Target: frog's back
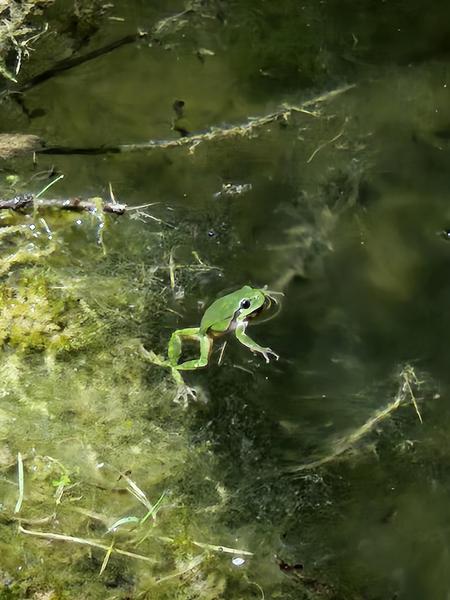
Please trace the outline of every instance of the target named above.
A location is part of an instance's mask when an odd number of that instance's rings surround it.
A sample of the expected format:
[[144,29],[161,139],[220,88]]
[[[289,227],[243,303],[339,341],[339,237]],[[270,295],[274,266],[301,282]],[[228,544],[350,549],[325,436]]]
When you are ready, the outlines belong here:
[[229,327],[235,315],[239,308],[241,300],[253,290],[250,286],[243,286],[242,288],[220,298],[219,298],[208,307],[203,316],[200,325],[200,332],[205,333],[212,328],[216,331],[226,331]]

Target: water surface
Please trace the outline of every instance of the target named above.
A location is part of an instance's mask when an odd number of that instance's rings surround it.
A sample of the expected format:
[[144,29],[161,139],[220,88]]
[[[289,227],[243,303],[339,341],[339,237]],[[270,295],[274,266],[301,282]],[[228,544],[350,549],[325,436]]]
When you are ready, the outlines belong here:
[[[448,429],[449,425],[447,347],[450,247],[442,232],[450,225],[448,7],[439,1],[425,11],[420,2],[366,2],[242,2],[192,3],[190,12],[150,44],[145,38],[73,68],[24,93],[27,112],[42,110],[32,119],[10,100],[3,103],[2,128],[40,135],[49,146],[82,148],[176,138],[174,101],[184,101],[183,127],[190,133],[232,127],[348,85],[352,88],[317,105],[255,129],[251,135],[202,142],[194,149],[172,148],[113,155],[39,155],[37,167],[24,158],[3,167],[18,174],[21,190],[36,192],[46,184],[49,168],[65,176],[52,190],[53,196],[109,196],[109,183],[118,199],[133,207],[152,202],[151,215],[107,219],[101,249],[98,220],[87,215],[39,220],[36,244],[47,248],[50,227],[57,246],[34,267],[21,263],[3,276],[5,287],[22,297],[25,312],[49,302],[35,337],[14,332],[19,314],[6,321],[1,417],[3,547],[8,556],[1,568],[5,598],[37,598],[40,591],[53,592],[57,598],[270,598],[415,599],[448,597]],[[257,341],[279,352],[281,360],[267,365],[230,339],[220,366],[215,352],[208,369],[186,377],[199,391],[199,401],[184,408],[173,403],[174,389],[165,371],[142,361],[138,343],[163,354],[172,329],[198,324],[205,306],[218,295],[246,283],[275,286],[284,291],[283,309],[276,319],[248,330]],[[49,66],[79,42],[83,53],[183,11],[181,3],[124,1],[109,9],[97,29],[80,41],[65,25],[68,7],[50,8],[50,31],[59,27],[59,37],[50,33],[22,74],[23,79]],[[26,496],[21,514],[27,529],[112,542],[106,528],[122,517],[144,512],[137,499],[114,488],[124,486],[115,469],[127,473],[155,501],[164,491],[166,498],[145,540],[125,528],[117,532],[115,545],[154,559],[153,565],[113,554],[103,574],[99,575],[105,552],[64,542],[49,542],[18,533],[13,511],[17,496],[16,453],[25,455]],[[73,485],[55,506],[54,491],[65,474]],[[236,548],[236,556],[197,546],[192,542]],[[52,337],[54,324],[65,332],[68,342]],[[169,261],[175,260],[175,287],[171,287]],[[232,563],[233,556],[245,557],[242,567]]]

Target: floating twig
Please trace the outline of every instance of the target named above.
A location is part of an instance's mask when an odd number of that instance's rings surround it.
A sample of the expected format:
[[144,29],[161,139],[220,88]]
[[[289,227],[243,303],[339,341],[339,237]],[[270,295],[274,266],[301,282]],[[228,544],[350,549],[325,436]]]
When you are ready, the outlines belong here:
[[10,199],[0,199],[0,210],[4,210],[23,211],[24,209],[31,208],[35,210],[46,209],[52,209],[52,208],[71,211],[75,211],[98,212],[100,208],[103,212],[121,215],[128,211],[133,210],[133,207],[115,202],[105,202],[101,199],[96,200],[83,200],[78,197],[63,199],[48,199],[40,198],[30,193],[18,195]]
[[[104,213],[119,215],[134,213],[129,218],[145,217],[171,228],[176,229],[176,226],[144,211],[142,209],[152,206],[158,203],[150,203],[135,207],[122,203],[118,203],[115,198],[110,201],[104,201],[101,197],[84,200],[78,197],[63,199],[49,199],[39,198],[35,195],[30,193],[24,193],[16,196],[10,199],[0,199],[0,210],[10,210],[21,212],[27,209],[33,209],[36,213],[40,210],[55,209],[77,212],[90,212],[98,216]],[[100,219],[100,225],[104,222]]]

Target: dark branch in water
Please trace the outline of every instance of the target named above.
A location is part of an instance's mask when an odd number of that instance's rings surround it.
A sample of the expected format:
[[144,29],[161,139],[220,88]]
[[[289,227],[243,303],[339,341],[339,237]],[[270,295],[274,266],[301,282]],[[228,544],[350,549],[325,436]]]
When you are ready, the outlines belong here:
[[98,155],[117,154],[123,152],[121,145],[113,146],[106,146],[102,145],[97,147],[81,147],[59,146],[54,146],[46,148],[42,148],[35,151],[37,153],[55,155]]
[[133,43],[146,36],[147,34],[143,32],[137,32],[136,34],[132,34],[125,36],[106,45],[83,55],[61,60],[47,70],[42,72],[31,78],[19,87],[16,91],[22,93],[63,72],[97,58],[125,45]]
[[0,210],[4,210],[9,209],[15,211],[20,211],[32,207],[38,210],[42,208],[45,209],[53,208],[72,211],[80,211],[95,212],[101,210],[104,212],[121,215],[133,208],[126,205],[113,202],[104,202],[99,199],[99,202],[88,200],[83,200],[79,198],[59,199],[51,199],[37,198],[32,194],[23,194],[10,199],[0,199]]
[[121,144],[113,146],[105,146],[80,148],[55,146],[37,150],[38,153],[57,155],[66,154],[103,154],[122,153],[160,149],[168,149],[182,147],[187,147],[191,153],[200,144],[206,141],[217,141],[235,137],[243,137],[250,136],[258,129],[274,122],[285,122],[295,113],[302,113],[314,117],[321,116],[316,106],[354,88],[354,85],[347,85],[340,88],[335,89],[310,99],[298,105],[283,105],[277,110],[269,114],[249,119],[244,123],[232,126],[218,127],[212,127],[206,131],[196,133],[172,140],[163,139],[159,140],[149,140],[145,142],[130,144]]
[[412,404],[420,422],[423,423],[422,417],[417,402],[416,395],[422,383],[418,378],[414,369],[411,365],[405,364],[398,375],[398,388],[395,397],[388,405],[381,409],[375,411],[363,425],[345,437],[337,441],[329,454],[321,458],[289,468],[285,471],[291,473],[297,473],[309,470],[317,469],[322,466],[335,461],[341,459],[359,444],[361,440],[378,428],[382,422],[391,416],[398,408],[406,403]]

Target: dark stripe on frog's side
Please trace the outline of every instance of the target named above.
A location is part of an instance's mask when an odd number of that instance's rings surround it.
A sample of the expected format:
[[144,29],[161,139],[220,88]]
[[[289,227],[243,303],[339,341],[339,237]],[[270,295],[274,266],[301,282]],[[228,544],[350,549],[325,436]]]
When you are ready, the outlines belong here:
[[[231,320],[227,319],[220,322],[216,324],[217,330],[211,328],[207,330],[208,335],[217,338],[221,337],[226,334],[235,329],[236,323],[240,312],[239,308],[235,313]],[[256,318],[263,310],[265,308],[264,305],[257,309],[252,313],[246,316],[245,321]]]

